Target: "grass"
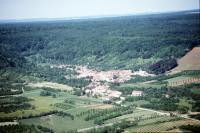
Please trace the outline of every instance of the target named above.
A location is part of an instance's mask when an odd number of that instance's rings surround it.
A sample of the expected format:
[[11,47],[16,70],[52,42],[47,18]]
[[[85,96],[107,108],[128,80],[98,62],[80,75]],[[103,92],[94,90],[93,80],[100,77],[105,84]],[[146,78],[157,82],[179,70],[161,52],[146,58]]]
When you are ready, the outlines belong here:
[[36,88],[40,88],[44,87],[56,89],[62,90],[66,90],[69,91],[73,90],[73,88],[67,85],[57,83],[49,82],[39,82],[35,83],[29,83],[28,86],[31,87]]
[[134,104],[140,107],[142,105],[150,103],[148,102],[150,101],[142,100],[137,100],[139,101],[127,102],[126,101],[126,105],[129,105]]
[[52,129],[57,132],[59,132],[71,130],[86,128],[88,127],[95,126],[93,123],[93,121],[86,121],[82,118],[80,117],[76,117],[74,118],[76,119],[72,120],[68,117],[62,117],[54,115],[52,115],[45,119],[39,118],[35,118],[23,120],[19,121],[23,124],[26,124],[30,125],[32,124],[37,125],[41,125]]
[[116,122],[123,119],[133,119],[139,117],[147,117],[156,113],[150,111],[146,111],[135,109],[137,110],[134,110],[132,114],[129,114],[117,117],[106,121],[105,123],[111,123]]
[[[34,114],[39,114],[43,112],[47,112],[53,110],[68,110],[73,108],[77,108],[78,111],[85,110],[87,110],[87,106],[95,104],[103,104],[101,100],[89,97],[79,97],[75,95],[73,95],[67,92],[57,92],[56,95],[58,97],[54,98],[51,96],[40,96],[40,91],[41,93],[42,89],[32,89],[34,90],[25,91],[21,96],[32,99],[34,100],[30,101],[31,105],[35,107],[33,109],[23,110],[18,110],[14,112],[8,113],[0,112],[0,117],[10,117],[23,116],[27,116],[31,114],[36,115]],[[67,100],[65,99],[69,99],[75,102],[75,105],[68,104],[67,107],[68,108],[62,108],[54,106],[54,104],[63,104],[64,100]],[[72,112],[77,111],[73,110],[72,111]],[[89,107],[88,109],[90,109]]]

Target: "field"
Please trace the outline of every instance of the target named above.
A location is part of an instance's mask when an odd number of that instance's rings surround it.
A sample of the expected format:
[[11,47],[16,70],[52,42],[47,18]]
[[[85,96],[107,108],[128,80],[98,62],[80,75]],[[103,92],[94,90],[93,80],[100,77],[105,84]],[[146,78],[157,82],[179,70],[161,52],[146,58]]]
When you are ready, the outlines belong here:
[[[48,117],[44,119],[42,118],[34,118],[26,120],[22,120],[21,123],[23,124],[27,124],[32,125],[30,124],[41,125],[47,127],[56,131],[57,132],[67,131],[70,130],[86,128],[88,127],[95,126],[93,123],[93,121],[84,121],[84,119],[80,118],[76,118],[73,120],[69,119],[71,118],[66,117],[62,117],[54,115],[50,116],[48,116]],[[78,111],[80,109],[79,107]]]
[[146,124],[145,122],[144,125],[142,123],[140,126],[132,128],[128,128],[127,131],[130,132],[161,132],[170,130],[175,129],[177,129],[179,126],[184,125],[190,124],[193,125],[199,125],[200,123],[200,122],[198,122],[190,120],[173,120],[168,122],[168,120],[162,118],[162,120],[159,120],[162,122],[156,121],[153,122],[155,123]]
[[55,89],[63,90],[70,91],[72,90],[72,87],[66,85],[50,82],[39,82],[35,83],[29,83],[27,86],[35,88],[47,87]]
[[171,74],[172,74],[186,70],[199,70],[200,68],[200,59],[199,61],[200,55],[200,47],[195,47],[197,48],[194,48],[183,57],[178,61],[178,66],[175,68],[171,70]]

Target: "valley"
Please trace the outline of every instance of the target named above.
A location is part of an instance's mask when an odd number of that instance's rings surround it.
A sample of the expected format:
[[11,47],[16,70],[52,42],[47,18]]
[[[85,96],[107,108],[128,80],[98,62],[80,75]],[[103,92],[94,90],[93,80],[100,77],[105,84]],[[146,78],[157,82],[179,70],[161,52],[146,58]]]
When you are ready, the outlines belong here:
[[0,132],[4,133],[16,131],[22,133],[30,132],[69,133],[121,133],[144,132],[194,132],[200,130],[200,65],[199,54],[200,44],[199,13],[189,13],[185,12],[148,15],[107,18],[71,21],[39,22],[0,24]]

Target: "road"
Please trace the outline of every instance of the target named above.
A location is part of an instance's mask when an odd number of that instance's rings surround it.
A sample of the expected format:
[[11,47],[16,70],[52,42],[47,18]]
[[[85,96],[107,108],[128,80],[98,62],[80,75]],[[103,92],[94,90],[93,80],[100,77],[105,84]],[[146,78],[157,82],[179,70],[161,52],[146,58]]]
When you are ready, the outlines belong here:
[[[157,113],[161,115],[171,116],[170,115],[170,113],[168,112],[157,111],[155,110],[145,108],[137,107],[137,109],[149,111]],[[176,114],[177,117],[186,119],[195,121],[200,122],[200,120],[195,119],[191,118],[189,118],[187,114]]]
[[170,113],[166,112],[163,112],[150,109],[139,107],[137,107],[137,109],[147,111],[154,112],[158,114],[163,115],[170,116]]
[[82,129],[78,129],[77,132],[81,132],[88,131],[88,130],[102,128],[107,126],[111,126],[115,123],[107,123],[109,124],[105,124],[98,126],[90,127]]

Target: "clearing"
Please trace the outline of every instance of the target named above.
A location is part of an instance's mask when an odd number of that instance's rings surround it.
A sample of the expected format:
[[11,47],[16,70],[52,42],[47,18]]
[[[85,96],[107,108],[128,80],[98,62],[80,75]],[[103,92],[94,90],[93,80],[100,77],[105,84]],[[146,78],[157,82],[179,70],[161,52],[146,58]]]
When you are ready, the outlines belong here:
[[178,61],[178,66],[176,68],[172,69],[170,73],[173,74],[186,70],[200,70],[200,47],[196,47],[194,48],[183,57],[179,60]]

